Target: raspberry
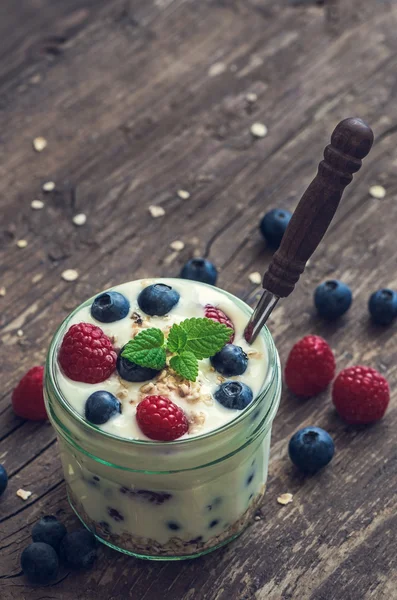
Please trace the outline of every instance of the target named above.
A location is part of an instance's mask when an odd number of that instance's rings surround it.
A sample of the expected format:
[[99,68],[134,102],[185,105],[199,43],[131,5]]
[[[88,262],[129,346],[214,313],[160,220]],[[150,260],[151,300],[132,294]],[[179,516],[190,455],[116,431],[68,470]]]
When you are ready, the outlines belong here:
[[314,396],[325,390],[332,380],[335,374],[335,361],[332,351],[327,343],[323,338],[314,335],[310,335],[303,338],[293,346],[288,357],[285,372],[286,383],[289,389],[296,395],[304,397],[309,397]]
[[225,325],[234,331],[230,338],[229,343],[233,343],[235,335],[235,329],[234,325],[228,316],[220,309],[209,304],[205,305],[205,317]]
[[117,356],[110,340],[99,327],[88,323],[81,323],[72,325],[64,337],[60,349],[58,359],[63,370],[68,377],[73,380],[92,384],[101,382],[105,380],[112,374],[115,369]]
[[44,367],[40,366],[35,366],[28,371],[20,381],[14,390],[12,396],[12,404],[14,412],[21,418],[38,421],[47,419],[47,415],[44,402],[43,393],[43,381]]
[[349,424],[366,424],[371,423],[380,419],[384,416],[390,399],[389,386],[387,380],[373,368],[362,366],[353,366],[340,372],[334,383],[332,393],[332,399],[336,409],[340,416]]
[[145,397],[137,406],[136,416],[139,427],[146,436],[152,439],[160,441],[170,441],[178,438],[185,434],[188,430],[188,423],[186,415],[179,407],[166,397],[153,395]]

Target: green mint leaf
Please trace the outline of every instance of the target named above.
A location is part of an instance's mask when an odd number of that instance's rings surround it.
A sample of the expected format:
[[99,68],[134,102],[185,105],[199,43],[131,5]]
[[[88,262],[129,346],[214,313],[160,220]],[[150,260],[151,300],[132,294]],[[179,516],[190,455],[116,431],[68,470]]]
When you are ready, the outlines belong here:
[[147,367],[159,370],[163,368],[166,364],[166,352],[163,346],[164,344],[164,333],[159,329],[155,328],[151,328],[142,331],[133,339],[127,343],[121,355],[124,358],[141,366]]
[[195,355],[192,352],[184,351],[181,354],[174,356],[170,359],[170,367],[178,374],[185,379],[195,382],[198,374],[198,361]]
[[233,332],[231,329],[222,324],[207,318],[189,318],[179,324],[185,331],[187,335],[187,341],[184,350],[193,353],[197,359],[209,358],[221,350],[221,349],[229,340]]
[[170,330],[167,340],[167,350],[173,353],[178,353],[182,352],[185,347],[187,340],[187,335],[184,329],[178,324],[174,324]]

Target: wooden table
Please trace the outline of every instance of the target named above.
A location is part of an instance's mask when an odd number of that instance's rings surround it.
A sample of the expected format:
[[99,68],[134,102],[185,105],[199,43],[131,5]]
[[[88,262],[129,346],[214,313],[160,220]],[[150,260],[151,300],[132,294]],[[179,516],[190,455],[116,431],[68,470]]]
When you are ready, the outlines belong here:
[[[1,282],[7,293],[1,299],[1,389],[0,458],[10,474],[9,488],[0,501],[1,544],[0,593],[2,600],[39,599],[237,600],[356,600],[397,598],[396,550],[397,480],[395,393],[385,420],[364,430],[347,426],[333,412],[329,392],[304,403],[285,391],[274,427],[268,491],[258,519],[236,542],[212,555],[180,564],[142,562],[102,548],[94,570],[79,575],[63,570],[57,582],[45,588],[31,588],[20,573],[20,551],[29,543],[31,526],[42,514],[58,514],[70,528],[79,526],[67,503],[54,433],[50,425],[25,422],[15,417],[10,406],[11,391],[25,370],[43,362],[52,331],[73,307],[97,291],[123,281],[151,275],[178,275],[181,265],[195,253],[207,256],[221,268],[219,285],[246,299],[256,290],[247,275],[265,268],[270,256],[258,231],[259,218],[269,207],[293,208],[313,175],[333,127],[342,117],[361,116],[372,125],[377,139],[370,157],[344,197],[332,227],[293,296],[278,307],[270,323],[283,362],[293,342],[310,332],[325,336],[335,351],[339,368],[362,363],[380,369],[395,386],[397,347],[394,327],[377,328],[368,323],[367,302],[370,293],[382,286],[397,287],[396,261],[397,177],[396,127],[397,7],[396,0],[346,0],[318,3],[275,0],[3,0],[0,9],[0,121]],[[334,437],[337,451],[331,467],[307,479],[297,474],[287,458],[287,442],[295,430],[310,423],[325,427]],[[313,315],[313,287],[329,276],[340,278],[353,288],[354,302],[348,316],[329,326]],[[253,122],[265,123],[269,133],[264,139],[254,139],[249,132]],[[372,199],[367,190],[374,182],[386,187],[385,199]],[[79,269],[79,280],[67,284],[60,275],[66,268]],[[31,141],[41,135],[49,142],[43,153],[34,152]],[[293,503],[282,507],[275,499],[284,491],[294,494]],[[147,209],[151,204],[163,206],[166,215],[154,220]],[[87,224],[76,228],[71,218],[79,212],[87,214]],[[15,496],[18,487],[34,492],[26,502]],[[177,239],[185,242],[184,250],[175,254],[168,246]],[[54,180],[55,192],[43,194],[42,184]],[[33,199],[45,200],[44,210],[31,210]],[[188,189],[191,197],[182,201],[175,192]],[[247,93],[258,95],[255,103],[247,101]],[[16,243],[23,238],[29,244],[22,250]]]

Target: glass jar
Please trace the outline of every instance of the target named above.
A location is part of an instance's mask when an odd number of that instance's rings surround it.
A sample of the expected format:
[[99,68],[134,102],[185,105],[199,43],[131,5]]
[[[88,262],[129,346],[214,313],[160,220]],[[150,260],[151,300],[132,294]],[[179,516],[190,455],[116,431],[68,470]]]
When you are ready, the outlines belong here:
[[[58,348],[74,314],[84,306],[92,304],[91,299],[77,308],[61,325],[54,335],[47,358],[44,389],[47,412],[57,434],[69,501],[80,520],[102,542],[117,550],[137,557],[156,560],[176,560],[197,557],[224,545],[240,534],[251,521],[262,499],[265,489],[268,469],[271,427],[279,405],[281,389],[280,363],[273,340],[267,328],[261,331],[267,351],[267,373],[261,392],[239,416],[220,428],[202,435],[166,443],[122,438],[105,432],[85,420],[62,395],[57,382],[56,365]],[[252,311],[244,302],[226,292],[219,290],[240,307],[249,320]]]

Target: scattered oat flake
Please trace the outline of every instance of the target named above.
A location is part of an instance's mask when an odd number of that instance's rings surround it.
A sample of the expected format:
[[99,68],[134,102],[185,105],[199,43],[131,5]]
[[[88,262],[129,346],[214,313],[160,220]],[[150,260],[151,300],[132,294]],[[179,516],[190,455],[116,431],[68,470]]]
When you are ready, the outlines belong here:
[[181,189],[177,191],[177,195],[180,196],[178,197],[185,200],[190,198],[190,193],[186,190]]
[[35,151],[40,152],[44,150],[46,148],[47,144],[47,140],[43,137],[39,136],[39,137],[34,138],[33,142],[33,146],[35,150]]
[[44,206],[45,206],[43,201],[36,199],[38,200],[33,200],[31,203],[31,208],[35,210],[40,210],[44,208]]
[[179,240],[174,240],[170,245],[170,247],[172,250],[179,251],[183,250],[185,246],[184,242]]
[[43,277],[45,275],[41,273],[37,273],[39,274],[34,275],[31,281],[32,281],[33,285],[34,284],[38,283]]
[[78,279],[79,275],[78,271],[74,269],[68,269],[64,271],[63,271],[61,275],[62,279],[68,282],[70,282],[74,281]]
[[17,336],[19,337],[23,337],[24,334],[22,329],[19,329],[17,332]]
[[44,192],[50,192],[54,190],[55,188],[55,183],[52,181],[48,181],[43,184],[42,188]]
[[260,273],[258,272],[253,272],[249,274],[249,278],[250,282],[257,285],[261,284],[262,278]]
[[0,287],[0,297],[4,297],[6,294],[6,289],[3,285],[3,287]]
[[386,191],[384,187],[380,185],[374,185],[369,188],[369,194],[374,198],[378,199],[382,199],[386,196]]
[[33,84],[38,84],[41,80],[41,75],[39,74],[35,74],[30,78],[30,82]]
[[257,123],[252,124],[251,129],[250,127],[251,134],[255,137],[262,138],[266,136],[268,131],[267,127],[262,123],[257,122]]
[[27,240],[21,239],[16,242],[17,247],[22,249],[27,247],[28,243]]
[[254,518],[254,521],[260,521],[261,519],[262,518],[258,515],[257,514]]
[[292,502],[293,500],[293,495],[290,493],[284,493],[277,498],[277,502],[282,505],[286,505]]
[[211,66],[208,71],[208,76],[213,77],[217,76],[221,74],[226,71],[226,66],[223,62],[217,62],[212,65]]
[[257,101],[258,97],[256,93],[247,93],[246,96],[246,101],[250,103],[255,103]]
[[150,205],[148,209],[152,217],[155,218],[161,217],[165,215],[165,211],[163,208],[163,207],[155,205]]
[[78,213],[80,214],[76,214],[73,218],[73,223],[77,226],[81,226],[85,224],[87,220],[87,216],[83,213]]
[[32,495],[32,493],[31,491],[27,491],[22,489],[18,489],[16,493],[16,495],[25,501],[26,500]]

